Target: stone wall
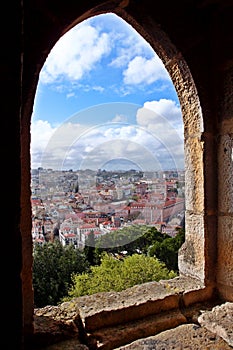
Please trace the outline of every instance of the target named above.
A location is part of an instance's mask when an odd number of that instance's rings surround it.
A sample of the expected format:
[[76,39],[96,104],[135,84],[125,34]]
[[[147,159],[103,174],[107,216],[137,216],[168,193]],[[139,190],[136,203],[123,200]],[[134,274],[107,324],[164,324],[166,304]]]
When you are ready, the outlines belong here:
[[177,348],[198,349],[231,349],[233,345],[232,325],[233,319],[233,303],[225,303],[213,296],[209,297],[210,289],[208,290],[195,279],[177,277],[172,280],[146,283],[142,285],[138,285],[120,292],[99,293],[74,299],[56,306],[49,306],[39,309],[35,309],[35,332],[30,344],[29,348],[53,350],[63,349],[89,349],[93,350],[134,349],[172,349]]
[[[198,296],[206,301],[206,295],[212,296],[215,292],[226,301],[233,301],[233,224],[232,220],[233,204],[232,153],[233,118],[232,73],[233,61],[232,13],[233,7],[232,1],[224,0],[194,1],[188,0],[168,3],[163,1],[156,3],[146,0],[142,2],[135,0],[122,1],[112,0],[103,3],[98,0],[54,2],[53,0],[26,2],[17,0],[13,3],[5,3],[2,24],[2,43],[1,68],[2,92],[2,133],[4,140],[2,159],[2,177],[3,189],[2,198],[9,200],[10,205],[4,205],[3,216],[8,225],[2,236],[4,249],[10,246],[10,259],[3,261],[5,280],[10,282],[4,287],[2,300],[9,300],[9,293],[15,292],[4,314],[3,337],[11,349],[23,349],[25,340],[34,334],[34,316],[32,270],[31,211],[30,202],[30,123],[35,95],[40,71],[49,52],[60,37],[76,24],[91,16],[107,12],[113,12],[120,16],[136,29],[149,43],[162,60],[170,75],[178,94],[183,115],[185,135],[186,193],[186,241],[179,254],[179,267],[181,276],[195,278],[206,287]],[[195,302],[194,294],[187,293],[186,297]],[[8,337],[10,324],[15,337]],[[9,145],[5,153],[6,141]]]

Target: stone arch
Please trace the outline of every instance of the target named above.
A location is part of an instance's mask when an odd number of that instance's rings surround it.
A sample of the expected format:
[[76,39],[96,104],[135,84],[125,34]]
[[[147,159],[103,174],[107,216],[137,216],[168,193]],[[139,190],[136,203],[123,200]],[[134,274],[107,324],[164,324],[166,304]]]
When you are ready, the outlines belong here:
[[[164,65],[171,77],[179,98],[181,107],[184,125],[185,152],[186,174],[187,183],[186,184],[186,230],[187,232],[185,245],[179,258],[179,268],[181,274],[189,275],[203,281],[205,279],[203,266],[204,258],[204,227],[200,224],[201,214],[204,210],[203,161],[203,151],[201,137],[203,129],[202,116],[199,99],[196,88],[187,64],[181,54],[171,42],[165,32],[158,26],[154,23],[147,27],[145,23],[140,24],[120,6],[111,11],[123,19],[133,27],[144,39],[148,41],[154,50],[162,60]],[[90,13],[86,13],[83,17],[76,19],[71,26],[65,28],[64,32],[68,31],[75,25],[90,17],[99,15],[110,11],[104,11],[99,7],[93,8]],[[198,228],[192,231],[188,230],[194,225],[193,214],[195,217],[195,224]],[[197,231],[203,239],[196,240]]]
[[[182,250],[179,259],[179,266],[180,272],[186,274],[204,281],[206,277],[204,271],[204,245],[205,235],[203,223],[204,203],[204,185],[203,181],[204,177],[203,152],[204,152],[202,139],[203,127],[202,112],[198,95],[197,90],[188,66],[180,51],[176,48],[162,29],[155,23],[144,21],[140,23],[125,10],[126,3],[122,3],[114,8],[105,4],[105,10],[99,5],[72,22],[73,23],[62,31],[66,32],[78,23],[90,17],[99,15],[103,13],[111,12],[120,17],[132,26],[151,46],[161,59],[172,80],[180,102],[182,112],[184,127],[185,151],[186,177],[186,243]],[[202,239],[196,239],[197,231]]]
[[[186,194],[186,241],[179,255],[179,268],[181,274],[194,277],[208,286],[215,286],[216,275],[214,269],[216,263],[217,249],[217,216],[218,204],[216,179],[221,172],[217,168],[217,153],[221,159],[222,150],[228,131],[232,129],[232,113],[232,107],[231,100],[226,98],[221,107],[219,114],[226,114],[226,120],[221,129],[220,141],[216,139],[217,119],[218,115],[212,116],[211,97],[216,96],[214,92],[207,94],[207,77],[199,67],[195,56],[192,62],[190,52],[186,52],[184,42],[177,40],[181,49],[174,45],[169,38],[171,31],[169,26],[166,34],[150,15],[149,11],[136,3],[131,5],[126,1],[111,1],[99,4],[99,1],[93,1],[91,10],[86,6],[73,5],[68,10],[66,5],[57,12],[50,11],[46,8],[38,15],[37,20],[43,18],[44,29],[43,35],[32,26],[37,35],[34,39],[35,45],[29,40],[25,46],[23,61],[24,70],[20,81],[21,95],[20,99],[21,133],[21,150],[19,150],[21,158],[21,207],[20,234],[22,238],[22,273],[20,274],[22,281],[23,319],[24,334],[32,333],[33,315],[33,295],[31,273],[32,260],[31,241],[30,194],[30,133],[29,129],[34,97],[40,70],[49,52],[59,37],[72,27],[86,18],[106,12],[113,12],[120,16],[134,27],[151,45],[162,60],[172,79],[180,101],[184,122],[185,136]],[[228,215],[228,222],[225,226],[222,219],[222,226],[230,232],[230,227],[232,208],[224,208],[224,201],[220,200],[221,216]],[[30,25],[35,21],[29,9],[29,14],[25,13],[25,31],[30,38]],[[222,266],[222,272],[218,269],[219,279],[223,285],[228,283],[227,278],[223,276],[226,271]],[[228,188],[223,179],[220,185],[219,192]],[[225,81],[229,80],[230,74],[225,67]],[[219,160],[226,172],[230,171],[226,164]],[[161,21],[166,29],[167,22],[162,15]],[[229,282],[229,293],[232,291],[232,281]],[[225,88],[222,83],[221,88],[222,95]],[[232,139],[232,130],[228,137]],[[217,142],[221,144],[218,149]],[[221,237],[222,242],[225,237]],[[21,295],[17,295],[19,300]]]

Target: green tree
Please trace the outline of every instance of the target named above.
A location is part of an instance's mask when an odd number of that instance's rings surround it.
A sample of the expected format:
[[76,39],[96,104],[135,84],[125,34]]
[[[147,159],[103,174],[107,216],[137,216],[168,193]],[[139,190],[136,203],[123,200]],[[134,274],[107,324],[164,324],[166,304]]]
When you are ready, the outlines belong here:
[[148,248],[148,255],[151,256],[157,257],[160,261],[164,262],[166,266],[169,270],[173,270],[177,272],[178,272],[178,253],[179,249],[184,242],[185,240],[185,234],[183,229],[179,229],[175,237],[172,237],[166,236],[162,241],[160,240],[157,241]]
[[162,242],[164,239],[169,237],[169,236],[165,234],[165,235],[160,232],[154,227],[143,227],[143,230],[141,235],[137,239],[134,243],[136,247],[142,251],[143,253],[147,254],[148,248],[156,242]]
[[156,242],[158,241],[162,242],[165,238],[170,237],[159,232],[155,227],[151,227],[146,225],[130,225],[132,226],[122,228],[107,234],[96,239],[96,257],[103,251],[114,253],[119,253],[123,250],[127,251],[127,255],[131,255],[140,252],[147,254],[148,248]]
[[50,242],[43,244],[42,246],[38,245],[34,245],[33,256],[33,279],[34,297],[35,307],[42,307],[46,305],[57,305],[63,297],[67,294],[72,281],[71,275],[74,273],[78,274],[89,270],[89,264],[86,259],[84,254],[79,250],[75,249],[73,245],[70,245],[63,247],[59,241],[55,241],[54,243]]
[[127,250],[129,255],[136,253],[140,246],[140,238],[147,232],[148,228],[146,225],[130,225],[132,226],[122,228],[112,232],[100,237],[96,241],[96,246],[99,250],[99,252],[104,251],[115,253],[119,253],[123,250]]
[[174,271],[169,271],[164,264],[160,262],[157,258],[146,256],[142,254],[134,254],[122,260],[118,260],[106,252],[102,254],[101,263],[99,266],[91,266],[90,273],[84,273],[80,275],[74,274],[72,275],[73,284],[70,289],[67,297],[63,298],[64,301],[69,300],[75,297],[79,297],[83,295],[89,295],[100,292],[116,291],[120,291],[133,286],[151,281],[158,281],[161,279],[171,279],[178,275]]
[[95,238],[93,230],[92,229],[88,236],[86,241],[84,249],[84,253],[90,265],[94,265],[96,264],[95,249]]

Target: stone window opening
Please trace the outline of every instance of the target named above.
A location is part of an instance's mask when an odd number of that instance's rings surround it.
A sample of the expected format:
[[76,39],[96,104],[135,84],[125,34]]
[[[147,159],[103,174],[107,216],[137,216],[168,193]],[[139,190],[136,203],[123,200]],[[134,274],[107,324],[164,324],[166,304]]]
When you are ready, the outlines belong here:
[[[186,224],[185,231],[187,231],[187,237],[179,255],[180,283],[167,281],[168,288],[172,288],[173,283],[181,285],[181,291],[190,284],[195,289],[193,282],[197,280],[197,289],[204,285],[205,276],[204,273],[204,240],[196,240],[197,235],[204,236],[203,218],[200,214],[204,207],[203,196],[204,187],[202,182],[203,176],[203,140],[202,142],[203,127],[202,114],[199,100],[195,85],[187,65],[182,57],[171,44],[168,40],[163,39],[164,41],[158,43],[152,36],[150,44],[160,52],[156,52],[162,60],[173,81],[179,98],[182,112],[184,128],[185,152],[185,169],[187,182],[187,186],[185,195],[186,207],[185,220]],[[183,276],[190,277],[188,285],[184,287],[186,280],[182,280]],[[149,35],[140,27],[139,27],[142,34],[146,37]],[[167,51],[173,57],[168,59]],[[145,287],[149,296],[151,291]],[[156,31],[161,32],[156,27]],[[193,108],[190,110],[190,104]],[[175,287],[177,291],[179,287]],[[192,171],[195,167],[195,172]],[[94,302],[91,296],[92,303]]]
[[[202,90],[202,82],[196,73],[197,64],[192,61],[189,54],[183,49],[190,61],[189,67],[193,68],[192,75],[181,52],[171,42],[168,35],[153,21],[148,20],[150,15],[146,12],[145,18],[136,12],[134,8],[127,8],[128,2],[123,2],[114,7],[111,2],[81,13],[78,19],[73,15],[73,21],[69,20],[60,24],[59,34],[53,35],[53,41],[45,40],[43,56],[38,59],[33,78],[30,72],[26,72],[27,83],[24,87],[22,115],[21,138],[22,181],[21,186],[21,217],[20,226],[23,248],[21,277],[22,281],[23,334],[30,335],[33,331],[33,298],[32,283],[30,275],[32,260],[30,236],[30,206],[29,202],[30,194],[30,169],[24,165],[30,164],[29,145],[30,141],[29,124],[33,101],[40,68],[46,55],[54,44],[63,33],[85,18],[107,11],[116,13],[133,26],[149,43],[162,60],[171,77],[178,94],[184,120],[185,159],[186,177],[186,192],[185,197],[186,203],[185,226],[186,238],[185,243],[179,252],[179,268],[180,276],[190,278],[197,283],[196,287],[182,286],[183,301],[186,306],[196,302],[208,300],[216,293],[226,300],[233,300],[232,293],[232,260],[231,255],[232,241],[225,239],[230,237],[232,225],[232,176],[230,172],[232,165],[230,152],[225,152],[226,144],[229,145],[229,134],[232,134],[232,119],[229,115],[225,120],[223,116],[228,115],[230,100],[226,98],[219,107],[220,120],[217,132],[213,127],[209,113],[208,98]],[[230,75],[229,69],[225,67],[223,79],[228,83]],[[229,162],[223,161],[225,153]],[[222,263],[227,255],[227,264]],[[225,96],[221,85],[221,94]]]
[[[61,149],[66,147],[64,143],[63,145],[62,132],[62,125],[58,130],[58,132],[56,132],[52,135],[51,139],[53,140],[49,141],[48,145],[45,151],[46,155],[51,149],[51,156],[50,154],[48,162],[45,156],[45,159],[42,159],[40,166],[41,169],[48,169],[53,168],[53,167],[50,162],[53,158],[53,154],[52,153],[54,152],[53,145],[54,143],[59,149],[59,142],[61,143]],[[67,157],[68,152],[68,150],[66,154],[65,150],[63,153],[64,159],[62,162],[57,161],[59,162],[55,163],[56,166],[57,164],[61,166],[65,163],[65,157]],[[73,144],[75,143],[71,137],[71,142],[68,138],[68,147],[70,143]],[[68,120],[71,122],[77,118],[72,117]],[[64,138],[67,138],[66,131],[64,131]],[[89,112],[92,107],[88,107]],[[42,182],[44,180],[43,171],[42,174],[43,179]],[[95,107],[94,105],[93,110],[95,113]],[[143,157],[144,158],[146,154],[144,152]],[[141,209],[141,207],[137,207],[137,209]],[[57,139],[56,137],[56,133],[58,134]],[[103,110],[103,114],[105,112],[104,108]],[[167,126],[169,126],[169,124],[167,121]],[[160,217],[163,217],[162,213]],[[126,143],[129,142],[130,141],[126,141]],[[78,116],[77,119],[79,121]],[[155,135],[155,137],[157,136],[159,135]],[[166,131],[165,128],[164,131]],[[151,161],[153,161],[152,158]],[[178,166],[177,169],[179,169]],[[55,152],[56,154],[56,149]],[[62,168],[60,169],[63,170]]]

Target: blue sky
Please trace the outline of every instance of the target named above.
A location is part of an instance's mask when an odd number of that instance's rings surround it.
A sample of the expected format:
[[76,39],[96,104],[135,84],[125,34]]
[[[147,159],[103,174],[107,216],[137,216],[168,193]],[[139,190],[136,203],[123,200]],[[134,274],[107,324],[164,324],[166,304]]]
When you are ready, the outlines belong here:
[[31,168],[41,167],[61,170],[70,169],[77,170],[89,168],[95,170],[102,168],[106,169],[136,167],[144,171],[157,170],[166,170],[172,168],[180,169],[184,168],[183,139],[183,125],[180,107],[176,92],[171,80],[161,61],[148,43],[129,25],[114,14],[105,14],[88,19],[72,29],[61,38],[51,51],[41,71],[34,104],[31,128]]

